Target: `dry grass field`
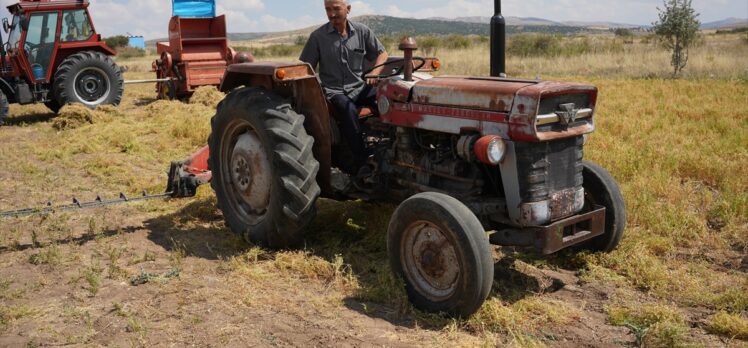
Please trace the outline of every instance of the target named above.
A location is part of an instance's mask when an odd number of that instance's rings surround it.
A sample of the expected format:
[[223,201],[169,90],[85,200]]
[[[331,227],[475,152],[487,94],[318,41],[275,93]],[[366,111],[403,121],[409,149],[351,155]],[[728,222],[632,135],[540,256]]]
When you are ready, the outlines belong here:
[[[210,187],[203,187],[195,199],[161,201],[89,211],[0,221],[0,346],[337,346],[702,347],[748,347],[748,59],[748,42],[737,36],[709,36],[693,53],[683,79],[669,79],[668,55],[650,44],[637,42],[616,53],[604,52],[557,58],[509,57],[509,75],[594,83],[600,88],[597,129],[586,149],[586,157],[609,169],[621,185],[628,208],[628,229],[619,249],[610,254],[562,254],[547,259],[496,248],[496,278],[490,299],[472,319],[453,320],[414,311],[388,267],[385,246],[386,226],[394,206],[320,200],[318,217],[308,231],[303,249],[271,252],[245,243],[225,228]],[[85,200],[108,194],[163,191],[168,163],[183,157],[205,144],[218,92],[205,90],[190,103],[155,101],[153,86],[127,86],[123,104],[90,112],[69,106],[56,118],[42,106],[12,107],[9,123],[0,129],[4,145],[0,150],[0,210],[71,200],[73,195]],[[443,74],[487,75],[487,48],[436,51],[445,64]],[[129,67],[126,79],[148,78],[151,56],[118,62]]]

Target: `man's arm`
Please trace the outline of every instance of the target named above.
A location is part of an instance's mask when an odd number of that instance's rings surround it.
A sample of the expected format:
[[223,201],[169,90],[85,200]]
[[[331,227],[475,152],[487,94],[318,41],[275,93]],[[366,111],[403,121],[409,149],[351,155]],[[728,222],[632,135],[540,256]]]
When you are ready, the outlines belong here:
[[[367,59],[374,62],[374,66],[385,64],[388,58],[388,54],[384,46],[381,42],[371,30],[367,27],[365,28],[367,29],[365,42],[368,56]],[[384,67],[383,66],[376,69],[369,73],[369,75],[379,75],[383,71]],[[378,83],[377,79],[367,79],[367,84],[371,85],[375,85]],[[375,55],[373,54],[377,54],[376,58],[372,59],[371,55]]]
[[320,59],[319,46],[317,41],[314,35],[311,35],[306,43],[299,59],[300,61],[308,63],[316,70]]
[[[388,59],[388,54],[385,50],[379,54],[374,63],[374,66],[385,64]],[[377,75],[381,74],[381,73],[384,68],[384,65],[373,70],[368,74],[371,75]],[[367,79],[367,84],[371,85],[375,85],[378,83],[378,79],[370,78],[371,79]]]

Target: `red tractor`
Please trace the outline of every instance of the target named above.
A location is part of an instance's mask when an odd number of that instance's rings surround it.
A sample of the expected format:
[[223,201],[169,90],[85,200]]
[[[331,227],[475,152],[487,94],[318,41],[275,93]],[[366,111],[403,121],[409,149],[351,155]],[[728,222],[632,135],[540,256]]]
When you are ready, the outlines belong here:
[[399,205],[388,227],[388,248],[393,271],[403,279],[410,300],[419,309],[465,317],[477,311],[489,294],[494,280],[494,260],[491,244],[533,248],[542,256],[570,248],[608,252],[615,248],[622,237],[626,220],[624,201],[616,182],[606,170],[584,159],[583,153],[588,135],[595,130],[594,115],[598,96],[596,87],[583,84],[504,78],[504,23],[499,0],[495,2],[497,16],[492,19],[492,77],[435,77],[416,71],[435,69],[438,61],[412,56],[416,46],[412,39],[403,41],[404,58],[390,60],[378,86],[378,111],[361,114],[373,175],[364,179],[352,178],[338,171],[352,157],[343,142],[312,67],[307,64],[258,62],[229,65],[220,88],[228,94],[217,108],[208,145],[186,161],[172,164],[168,191],[175,196],[191,196],[199,184],[211,182],[228,227],[250,242],[274,248],[299,245],[306,227],[315,216],[315,202],[319,197],[395,202]]
[[43,103],[56,113],[65,104],[80,103],[92,108],[102,104],[118,104],[122,97],[124,81],[120,69],[111,59],[116,53],[104,43],[95,29],[88,10],[88,0],[30,0],[19,2],[8,7],[13,19],[3,19],[3,28],[9,38],[0,49],[0,125],[8,114],[8,103],[28,104]]

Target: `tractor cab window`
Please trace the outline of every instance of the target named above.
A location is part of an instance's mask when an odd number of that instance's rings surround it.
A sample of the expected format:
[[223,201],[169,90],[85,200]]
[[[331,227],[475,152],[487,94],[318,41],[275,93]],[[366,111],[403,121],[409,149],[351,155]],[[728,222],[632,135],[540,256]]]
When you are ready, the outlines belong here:
[[64,42],[83,41],[87,40],[92,36],[93,32],[86,10],[80,9],[78,10],[74,10],[64,11],[63,16],[63,22],[61,36],[61,41]]
[[51,12],[47,13],[33,13],[30,18],[25,42],[23,47],[29,62],[33,75],[37,80],[44,78],[51,62],[51,58],[54,51],[58,17],[58,12]]
[[21,34],[22,30],[20,23],[22,17],[18,15],[14,15],[12,20],[11,29],[8,40],[8,49],[18,49],[18,44],[21,38]]

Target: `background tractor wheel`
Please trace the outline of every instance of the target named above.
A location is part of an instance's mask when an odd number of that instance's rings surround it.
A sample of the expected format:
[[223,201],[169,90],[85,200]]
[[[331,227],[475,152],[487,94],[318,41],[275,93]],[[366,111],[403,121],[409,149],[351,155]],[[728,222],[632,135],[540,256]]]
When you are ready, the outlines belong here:
[[616,248],[623,236],[626,223],[626,213],[624,200],[617,183],[608,171],[598,165],[588,161],[583,161],[583,186],[585,190],[585,199],[588,204],[594,204],[606,207],[605,222],[605,233],[583,244],[582,248],[594,251],[610,252]]
[[428,312],[445,313],[457,317],[468,317],[479,309],[489,294],[493,282],[494,270],[494,261],[489,241],[482,225],[475,215],[463,204],[455,198],[439,193],[428,192],[416,195],[403,202],[397,209],[391,219],[388,230],[388,250],[391,266],[394,272],[404,280],[408,296],[415,307]]
[[9,103],[7,98],[5,94],[1,91],[0,92],[0,126],[3,125],[5,120],[9,114]]
[[281,248],[299,244],[303,238],[303,230],[316,214],[315,203],[321,192],[316,178],[320,165],[311,152],[314,140],[304,129],[304,117],[293,111],[290,106],[274,94],[258,88],[243,88],[230,93],[219,105],[212,121],[212,132],[209,140],[210,152],[209,165],[213,173],[212,185],[228,226],[233,231],[242,235],[249,242],[272,248]]
[[74,54],[66,58],[60,65],[54,75],[54,89],[55,99],[60,106],[73,103],[81,103],[92,109],[101,104],[119,105],[122,97],[124,82],[120,68],[114,63],[110,57],[99,52],[89,51],[82,51]]

